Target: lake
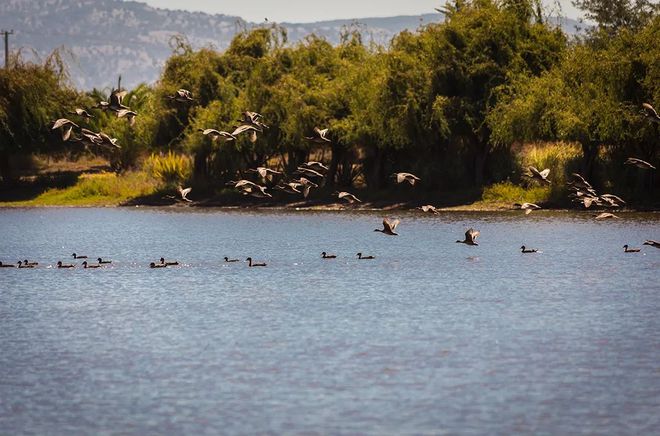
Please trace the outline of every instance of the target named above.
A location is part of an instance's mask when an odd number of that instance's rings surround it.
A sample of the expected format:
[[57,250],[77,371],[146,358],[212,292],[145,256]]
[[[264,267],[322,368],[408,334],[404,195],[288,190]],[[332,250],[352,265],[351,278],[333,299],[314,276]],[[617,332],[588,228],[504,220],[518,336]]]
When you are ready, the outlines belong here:
[[[287,434],[591,434],[636,435],[657,433],[660,425],[660,250],[642,244],[646,238],[660,240],[660,214],[621,213],[619,220],[595,221],[590,213],[549,212],[449,213],[435,215],[407,212],[387,213],[402,220],[396,237],[377,233],[384,214],[363,212],[241,211],[130,208],[100,209],[0,209],[0,260],[9,264],[26,258],[39,261],[37,269],[0,269],[0,434],[72,435]],[[108,268],[85,271],[71,253],[112,259]],[[469,226],[481,231],[477,247],[457,243]],[[150,270],[147,264],[162,257],[181,262],[181,266]],[[78,263],[72,271],[50,268],[59,260]],[[269,266],[250,269],[244,261],[249,256]],[[623,253],[623,244],[644,248],[641,253]],[[356,252],[377,256],[375,260],[356,260]],[[543,253],[520,254],[521,244]],[[321,260],[322,250],[339,256],[334,260]],[[224,255],[242,262],[224,264]]]

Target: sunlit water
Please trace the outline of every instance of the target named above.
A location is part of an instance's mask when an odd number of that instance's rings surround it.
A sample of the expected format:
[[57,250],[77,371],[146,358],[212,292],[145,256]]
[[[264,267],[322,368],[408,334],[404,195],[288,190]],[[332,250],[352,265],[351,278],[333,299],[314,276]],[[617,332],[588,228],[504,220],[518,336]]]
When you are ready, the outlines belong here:
[[[0,434],[76,435],[81,434],[338,434],[652,434],[660,429],[660,250],[646,246],[640,254],[623,254],[623,244],[639,247],[646,238],[660,239],[660,217],[656,214],[623,214],[620,220],[596,223],[590,214],[548,213],[394,214],[402,219],[397,238],[374,232],[382,215],[363,213],[181,211],[129,209],[36,209],[0,211],[0,260],[9,264],[28,257],[41,263],[35,270],[0,269]],[[71,262],[72,252],[114,260],[112,266],[99,270],[59,270],[48,267],[60,260]],[[470,225],[481,231],[478,248],[455,243]],[[181,267],[151,270],[147,264],[162,257],[183,262]],[[267,268],[248,268],[245,262],[223,264],[224,256],[268,262]],[[521,255],[520,245],[541,249],[539,254]],[[321,260],[321,250],[339,255],[337,260]],[[354,255],[359,251],[378,259],[358,261]]]

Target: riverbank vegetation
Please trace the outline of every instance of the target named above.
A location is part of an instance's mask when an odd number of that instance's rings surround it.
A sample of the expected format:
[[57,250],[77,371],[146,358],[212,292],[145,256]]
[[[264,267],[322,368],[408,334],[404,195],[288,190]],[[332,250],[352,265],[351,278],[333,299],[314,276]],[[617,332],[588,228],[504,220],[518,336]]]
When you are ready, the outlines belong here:
[[[621,196],[640,207],[659,207],[658,173],[622,165],[628,156],[659,164],[660,126],[639,113],[644,101],[660,107],[660,20],[659,7],[646,0],[593,0],[576,2],[596,24],[586,34],[570,38],[549,20],[536,0],[453,0],[444,5],[445,21],[398,34],[386,48],[366,43],[358,28],[346,28],[337,47],[314,35],[290,45],[282,28],[270,24],[239,33],[223,53],[210,48],[194,50],[183,37],[173,39],[173,50],[156,85],[139,85],[123,99],[138,114],[133,125],[109,112],[94,110],[95,119],[81,120],[67,113],[75,107],[89,108],[108,97],[108,90],[79,91],[69,87],[65,67],[56,52],[42,64],[24,63],[15,55],[10,70],[0,70],[0,169],[3,199],[21,182],[21,173],[12,162],[23,156],[38,153],[71,160],[92,155],[105,160],[107,174],[82,177],[67,186],[43,192],[27,200],[37,204],[84,204],[86,199],[114,204],[157,193],[175,192],[176,185],[192,185],[197,199],[224,195],[227,181],[247,177],[245,170],[265,164],[289,173],[306,160],[322,160],[330,166],[323,189],[311,193],[310,202],[338,188],[358,190],[367,197],[380,198],[389,191],[394,201],[407,197],[444,205],[446,197],[497,202],[533,201],[559,207],[569,206],[564,185],[572,171],[584,175],[593,186]],[[62,140],[59,132],[50,130],[49,121],[66,116],[94,131],[103,131],[118,139],[121,150],[96,150]],[[260,112],[269,128],[253,143],[243,136],[232,142],[213,142],[198,129],[230,130],[244,110]],[[392,188],[390,173],[406,170],[422,177],[413,194],[402,187]],[[524,176],[528,165],[550,169],[551,187],[541,187]],[[304,139],[315,127],[328,128],[332,143],[320,146]],[[191,91],[196,100],[189,104],[177,104],[166,97],[181,87]]]

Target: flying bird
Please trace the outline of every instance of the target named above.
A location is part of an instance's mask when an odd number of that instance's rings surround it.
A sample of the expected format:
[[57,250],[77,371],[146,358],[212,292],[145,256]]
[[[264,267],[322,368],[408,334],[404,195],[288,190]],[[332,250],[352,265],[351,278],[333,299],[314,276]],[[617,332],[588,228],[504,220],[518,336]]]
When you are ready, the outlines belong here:
[[420,178],[410,173],[405,172],[401,172],[399,173],[395,173],[390,176],[395,179],[397,184],[402,184],[400,183],[406,182],[408,183],[412,186],[414,186],[416,182],[421,180]]
[[480,234],[480,232],[475,230],[471,228],[466,231],[465,235],[465,239],[463,241],[459,240],[456,241],[456,243],[463,243],[467,245],[477,246],[479,244],[475,241]]
[[211,128],[207,129],[197,129],[204,135],[210,137],[212,141],[217,141],[215,140],[221,139],[224,141],[232,141],[236,139],[236,137],[230,133],[225,131],[221,131],[214,129]]
[[527,176],[530,177],[539,181],[547,184],[551,184],[551,183],[547,178],[550,172],[550,169],[544,169],[543,171],[539,171],[538,169],[533,166],[529,166],[528,168],[531,174]]
[[187,196],[191,191],[193,189],[190,187],[184,189],[182,186],[178,186],[178,190],[180,195],[183,200],[188,202],[192,202],[192,200],[188,199]]
[[321,144],[326,143],[330,143],[331,141],[327,136],[329,129],[319,129],[318,127],[314,127],[313,132],[311,136],[304,136],[304,140],[305,139],[312,142]]
[[515,206],[521,210],[525,210],[525,214],[530,214],[533,210],[537,210],[542,208],[541,207],[533,203],[528,203],[526,202],[521,204],[519,203],[514,203],[514,207]]
[[384,217],[383,222],[383,229],[377,229],[373,230],[376,232],[380,232],[387,235],[394,236],[398,235],[399,234],[395,232],[396,228],[400,222],[398,219],[391,221]]
[[362,201],[354,195],[348,192],[343,191],[341,192],[337,192],[336,191],[335,196],[336,194],[339,200],[343,200],[351,204],[356,202],[361,203]]
[[93,115],[92,115],[84,109],[82,108],[77,108],[72,111],[69,112],[69,114],[73,115],[77,115],[82,117],[90,119],[90,118],[94,118]]
[[182,103],[190,102],[194,101],[193,95],[189,90],[183,89],[178,89],[173,95],[167,96],[165,97],[167,98],[174,101]]

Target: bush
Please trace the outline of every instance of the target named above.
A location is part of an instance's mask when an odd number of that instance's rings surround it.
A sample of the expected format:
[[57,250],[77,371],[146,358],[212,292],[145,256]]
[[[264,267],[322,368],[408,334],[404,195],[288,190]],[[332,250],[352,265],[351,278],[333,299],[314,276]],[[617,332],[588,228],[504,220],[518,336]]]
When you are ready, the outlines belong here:
[[152,154],[145,163],[145,168],[150,175],[167,187],[173,187],[177,185],[182,184],[189,179],[192,173],[192,164],[191,159],[187,156],[174,153],[170,151],[165,155],[160,155]]

